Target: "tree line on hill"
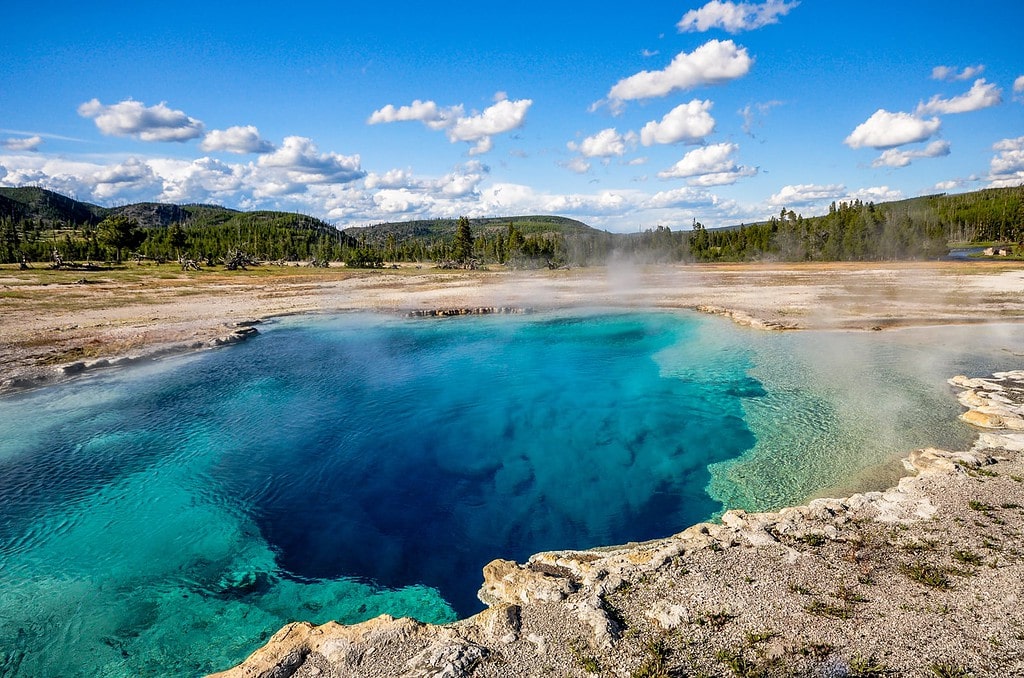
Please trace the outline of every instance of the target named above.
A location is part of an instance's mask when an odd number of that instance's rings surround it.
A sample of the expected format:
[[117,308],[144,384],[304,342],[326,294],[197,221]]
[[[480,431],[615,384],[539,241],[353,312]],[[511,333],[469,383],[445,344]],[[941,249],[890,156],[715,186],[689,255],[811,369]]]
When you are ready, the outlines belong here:
[[169,261],[183,257],[214,264],[243,251],[250,260],[279,261],[342,261],[351,266],[378,267],[387,262],[429,262],[472,266],[494,263],[516,268],[558,267],[564,265],[600,265],[617,256],[649,262],[775,260],[780,261],[812,261],[928,259],[946,255],[948,243],[1012,243],[1024,252],[1024,186],[951,195],[938,195],[880,204],[856,200],[831,204],[826,215],[806,217],[784,208],[766,222],[709,230],[694,218],[690,229],[674,231],[664,225],[633,234],[613,234],[561,217],[518,217],[510,219],[439,220],[339,230],[311,216],[265,211],[247,213],[216,206],[143,203],[106,209],[35,188],[0,190],[0,262],[49,261],[56,255],[65,261],[120,261],[129,256]]

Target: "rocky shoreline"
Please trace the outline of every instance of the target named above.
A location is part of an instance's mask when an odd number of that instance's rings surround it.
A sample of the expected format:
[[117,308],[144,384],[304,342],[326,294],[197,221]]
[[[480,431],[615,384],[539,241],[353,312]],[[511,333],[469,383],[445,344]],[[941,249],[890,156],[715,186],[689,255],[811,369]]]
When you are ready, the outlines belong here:
[[49,366],[36,366],[32,368],[24,368],[0,380],[0,395],[17,391],[48,386],[103,369],[122,367],[160,358],[236,344],[247,340],[259,334],[255,325],[261,324],[262,320],[246,320],[222,326],[212,337],[182,342],[162,343],[144,346],[129,352],[86,360],[80,360]]
[[981,430],[975,445],[967,451],[916,450],[904,462],[911,474],[893,488],[759,514],[728,511],[720,524],[701,523],[667,539],[587,551],[559,551],[536,554],[523,564],[498,559],[486,566],[479,596],[490,608],[470,618],[443,627],[383,616],[356,625],[292,623],[284,627],[242,664],[217,678],[263,677],[426,676],[1006,676],[1024,673],[1024,370],[979,379],[951,378],[967,411],[961,417]]

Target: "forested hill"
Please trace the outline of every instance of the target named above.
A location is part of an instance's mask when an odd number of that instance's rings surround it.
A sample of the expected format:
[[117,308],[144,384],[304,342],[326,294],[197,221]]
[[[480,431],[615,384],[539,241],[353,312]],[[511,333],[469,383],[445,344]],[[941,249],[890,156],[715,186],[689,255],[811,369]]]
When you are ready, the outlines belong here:
[[[623,236],[596,229],[578,220],[557,216],[532,215],[494,218],[463,218],[471,231],[473,259],[483,262],[490,261],[524,267],[567,263],[586,264],[601,263]],[[452,259],[459,219],[434,219],[403,222],[391,222],[344,229],[345,233],[355,237],[371,257],[390,261],[439,261]]]
[[0,188],[0,262],[20,261],[23,256],[31,261],[50,260],[54,248],[67,260],[104,260],[118,257],[125,251],[156,259],[172,259],[182,255],[212,261],[225,257],[231,251],[242,250],[253,258],[267,260],[340,260],[357,245],[354,240],[333,226],[313,217],[295,213],[268,211],[245,212],[214,205],[180,205],[157,203],[139,203],[107,208],[79,201],[41,188],[24,187],[20,188]]
[[122,254],[136,254],[157,259],[192,258],[216,261],[240,250],[256,260],[344,261],[353,266],[379,266],[385,262],[408,261],[475,266],[496,263],[514,267],[600,265],[617,256],[644,262],[704,261],[816,261],[926,259],[945,256],[949,243],[1002,243],[1024,258],[1024,185],[951,195],[941,194],[879,204],[857,201],[833,203],[824,215],[806,217],[787,207],[764,222],[717,229],[704,229],[697,214],[680,213],[677,222],[693,226],[684,230],[658,226],[639,233],[615,234],[593,228],[577,220],[556,216],[519,216],[479,219],[441,219],[379,224],[341,230],[311,216],[273,211],[243,212],[214,205],[142,203],[107,208],[83,202],[39,188],[0,188],[0,263],[49,260],[55,250],[65,259],[102,261],[121,258]]
[[[512,223],[525,236],[537,235],[548,236],[559,234],[563,236],[606,233],[574,219],[556,216],[536,216],[525,216],[490,218],[469,218],[468,221],[474,235],[491,235],[506,231],[508,225]],[[390,222],[361,227],[351,227],[343,230],[349,234],[370,244],[384,244],[390,235],[399,240],[414,238],[421,238],[437,240],[453,238],[456,232],[458,219],[446,219],[420,220],[404,222]]]
[[948,243],[1002,243],[1024,255],[1024,185],[951,195],[941,194],[877,204],[859,201],[832,203],[824,216],[805,217],[785,208],[766,222],[725,229],[704,229],[698,224],[685,238],[690,257],[703,261],[741,261],[755,259],[794,261],[838,261],[915,259],[935,258],[948,253]]

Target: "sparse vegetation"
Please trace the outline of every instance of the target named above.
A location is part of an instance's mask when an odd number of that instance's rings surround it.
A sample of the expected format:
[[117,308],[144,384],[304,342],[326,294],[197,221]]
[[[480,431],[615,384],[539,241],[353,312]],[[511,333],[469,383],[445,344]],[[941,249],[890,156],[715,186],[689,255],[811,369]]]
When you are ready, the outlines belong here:
[[739,615],[723,610],[708,613],[701,618],[701,621],[715,628],[721,628],[738,616]]
[[955,560],[962,563],[976,566],[980,566],[983,561],[982,557],[979,555],[967,550],[955,550],[951,553],[951,557]]
[[828,540],[823,534],[817,533],[807,533],[798,538],[801,542],[814,547],[822,546]]
[[934,662],[929,667],[930,673],[938,678],[972,678],[974,675],[968,668],[951,662]]
[[901,571],[908,577],[917,582],[935,589],[948,589],[952,588],[952,583],[945,571],[933,565],[920,562],[901,565]]
[[853,618],[854,612],[851,606],[845,605],[841,606],[835,605],[816,599],[808,603],[804,608],[808,613],[820,616],[825,616],[840,619],[848,619]]
[[849,662],[849,676],[856,678],[880,678],[885,675],[891,673],[882,663],[877,660],[875,656],[865,657],[856,654]]
[[672,674],[668,663],[670,651],[663,638],[658,637],[645,644],[645,657],[641,666],[631,672],[631,678],[671,678]]
[[747,658],[742,651],[730,648],[725,648],[716,653],[715,658],[726,666],[736,678],[759,678],[767,674],[765,671],[757,662]]
[[592,674],[597,674],[601,672],[601,666],[598,658],[583,651],[575,644],[570,644],[568,650],[581,669],[586,672]]

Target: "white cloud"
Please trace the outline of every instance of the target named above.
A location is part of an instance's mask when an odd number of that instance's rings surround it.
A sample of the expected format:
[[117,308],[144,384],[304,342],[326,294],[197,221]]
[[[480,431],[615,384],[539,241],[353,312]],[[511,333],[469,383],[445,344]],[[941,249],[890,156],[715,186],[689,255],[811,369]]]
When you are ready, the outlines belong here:
[[703,206],[716,205],[719,201],[718,197],[705,191],[689,187],[682,187],[656,193],[645,200],[642,206],[649,209],[658,209]]
[[34,135],[29,137],[15,138],[9,138],[0,142],[0,144],[4,149],[16,152],[22,152],[27,151],[31,152],[36,151],[43,142],[42,136]]
[[800,3],[796,1],[788,2],[777,0],[768,0],[760,4],[743,2],[739,3],[727,1],[713,0],[699,9],[688,11],[677,24],[679,32],[704,32],[714,28],[720,28],[732,34],[756,29],[768,25],[778,23],[778,18],[787,14]]
[[660,122],[650,121],[641,129],[640,140],[643,145],[685,143],[692,144],[699,143],[715,129],[716,122],[709,112],[713,105],[712,101],[695,99],[688,103],[677,106],[664,116]]
[[915,113],[919,116],[937,114],[949,114],[970,112],[997,105],[1002,103],[1001,90],[992,83],[987,83],[985,79],[977,79],[968,92],[950,99],[943,99],[937,95],[932,97],[927,103],[919,103]]
[[947,81],[968,80],[981,74],[984,70],[984,65],[980,65],[974,66],[968,66],[959,72],[955,67],[943,66],[937,66],[933,68],[931,77],[936,80]]
[[1014,98],[1016,101],[1024,103],[1024,74],[1015,78],[1013,86]]
[[676,90],[688,90],[699,86],[720,84],[746,75],[750,70],[753,60],[744,47],[739,47],[731,40],[722,41],[711,40],[690,53],[680,52],[665,69],[657,71],[643,71],[621,80],[610,89],[607,97],[614,111],[619,110],[625,101],[664,96]]
[[232,202],[247,189],[246,180],[252,173],[252,165],[230,164],[208,157],[201,157],[190,162],[171,159],[151,159],[146,162],[162,182],[162,190],[156,198],[160,201],[180,203],[189,202],[214,202],[225,201]]
[[852,148],[872,147],[878,149],[884,149],[925,140],[939,131],[942,122],[937,118],[926,120],[910,114],[901,112],[894,113],[879,108],[868,120],[856,127],[844,142]]
[[691,150],[683,158],[670,168],[658,173],[658,177],[663,179],[686,178],[691,186],[715,186],[735,183],[739,178],[752,176],[757,173],[756,168],[738,165],[734,157],[740,147],[735,143],[719,143]]
[[452,112],[461,112],[460,108],[441,109],[434,101],[428,101],[414,100],[411,105],[398,107],[389,104],[382,108],[373,112],[367,121],[368,125],[405,121],[419,121],[435,129],[433,125],[447,120]]
[[771,196],[768,201],[770,205],[783,206],[804,205],[838,199],[844,195],[846,188],[843,184],[818,185],[814,184],[800,184],[798,185],[787,185]]
[[870,187],[857,190],[850,193],[846,196],[848,201],[857,200],[864,202],[870,202],[877,203],[900,200],[904,197],[901,191],[897,189],[893,189],[888,186],[881,186],[877,187]]
[[139,102],[129,99],[113,105],[104,105],[95,98],[78,106],[78,112],[80,116],[94,119],[95,124],[102,134],[110,136],[129,136],[145,141],[172,141],[183,142],[200,136],[204,128],[203,123],[187,115],[183,111],[170,109],[164,102],[148,107]]
[[949,180],[947,181],[941,181],[935,184],[934,189],[942,192],[953,190],[958,188],[963,185],[963,180]]
[[884,151],[879,157],[872,162],[872,167],[883,167],[900,168],[908,166],[914,159],[943,157],[950,155],[950,142],[943,140],[935,140],[922,149],[916,150],[903,150],[895,148]]
[[444,196],[450,198],[464,198],[477,195],[479,185],[490,171],[488,166],[478,161],[473,160],[457,167],[433,185]]
[[627,138],[617,132],[616,128],[608,128],[584,139],[581,143],[568,142],[567,147],[571,150],[580,152],[584,157],[593,158],[621,157],[626,153]]
[[373,202],[382,213],[386,215],[402,214],[412,212],[423,208],[430,203],[430,197],[426,195],[404,189],[384,189],[376,192],[373,196]]
[[330,183],[346,183],[362,178],[367,174],[360,168],[360,155],[346,156],[330,152],[321,154],[311,140],[300,136],[290,136],[285,138],[280,148],[271,153],[260,156],[257,167],[264,171],[264,176],[271,184],[271,190],[285,193],[300,190],[304,184]]
[[476,155],[490,151],[493,147],[493,136],[517,129],[524,124],[526,115],[533,101],[529,99],[510,101],[503,91],[494,96],[495,103],[481,112],[466,116],[462,105],[442,108],[432,101],[415,100],[411,105],[398,107],[390,104],[373,112],[367,120],[367,124],[375,124],[408,121],[419,121],[434,131],[445,130],[451,143],[462,142],[475,143],[469,154]]
[[1011,139],[1007,138],[1000,141],[993,145],[993,150],[998,152],[990,161],[989,187],[1007,187],[1024,185],[1024,136]]
[[93,175],[94,186],[92,190],[93,196],[100,199],[108,199],[127,196],[140,197],[155,188],[163,184],[146,162],[137,158],[130,158],[122,163],[101,169]]
[[746,134],[754,138],[753,129],[755,125],[761,126],[757,116],[764,116],[774,107],[782,105],[783,101],[773,100],[762,103],[749,104],[737,112],[743,119],[742,131]]
[[364,185],[367,189],[388,189],[411,188],[417,185],[409,170],[393,169],[382,174],[378,174],[370,171],[365,178]]
[[577,174],[585,174],[591,169],[592,164],[581,157],[575,157],[570,160],[558,164]]
[[254,153],[258,154],[271,152],[275,149],[272,143],[260,138],[258,129],[253,125],[246,126],[233,126],[223,130],[212,130],[207,133],[200,145],[201,150],[205,152],[228,152],[238,154],[245,154]]
[[530,98],[514,101],[503,98],[477,115],[457,118],[453,126],[449,128],[447,133],[450,141],[478,142],[472,153],[485,152],[491,148],[491,138],[495,135],[507,132],[522,127],[526,114],[533,102]]
[[687,184],[691,186],[710,187],[736,184],[739,179],[754,176],[758,173],[757,168],[746,166],[738,166],[733,171],[717,172],[709,173],[697,176],[687,179]]

